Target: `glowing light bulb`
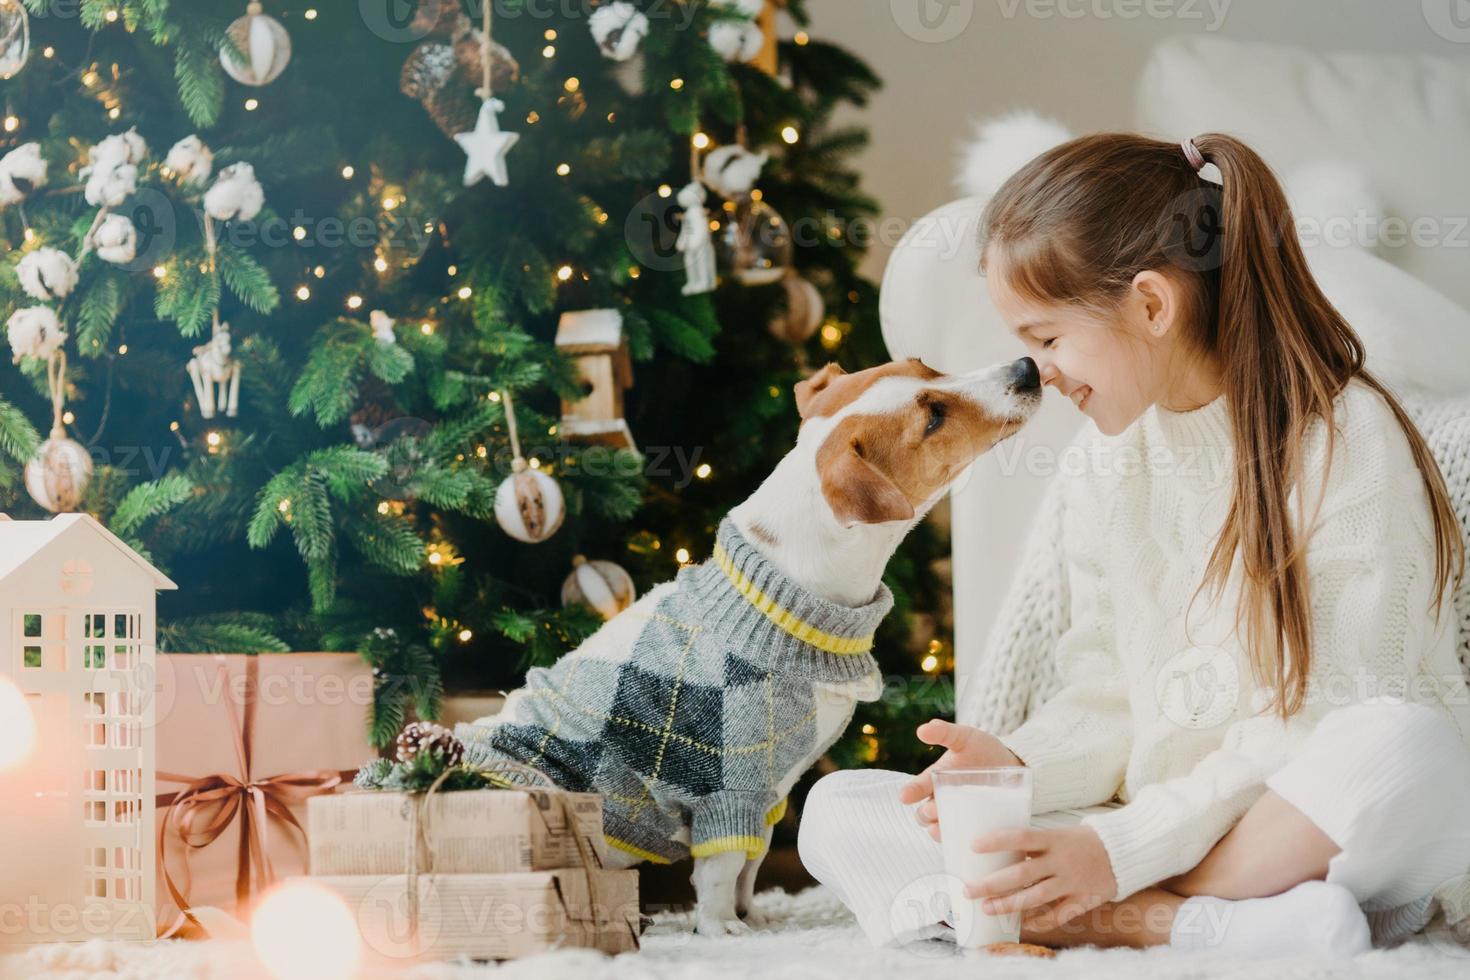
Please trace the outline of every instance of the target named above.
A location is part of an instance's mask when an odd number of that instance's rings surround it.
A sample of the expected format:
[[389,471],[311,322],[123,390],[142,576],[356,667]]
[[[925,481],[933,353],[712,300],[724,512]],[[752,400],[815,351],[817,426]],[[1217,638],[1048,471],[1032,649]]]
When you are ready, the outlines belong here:
[[255,111],[259,106],[259,101],[253,97],[245,100],[244,105],[244,109],[247,111]]
[[675,555],[676,561],[681,565],[689,563],[691,556],[687,548],[682,548],[677,549]]
[[25,696],[8,677],[0,676],[0,771],[12,768],[23,762],[30,754],[36,743],[36,726],[34,716]]
[[304,11],[303,18],[309,21],[314,20],[318,17],[318,12],[315,8],[311,8]]
[[305,301],[309,299],[311,295],[310,289],[306,285],[300,285],[297,289],[295,294],[299,301]]
[[457,296],[461,299],[467,299],[471,297],[473,292],[471,287],[467,286],[463,286],[457,292]]
[[712,467],[707,463],[698,465],[695,472],[697,477],[701,479],[708,479],[712,472]]
[[788,144],[794,144],[799,141],[800,135],[797,129],[793,126],[787,126],[782,129],[782,138]]
[[161,280],[165,278],[167,274],[166,267],[159,265],[153,268],[152,273],[156,279]]
[[363,304],[363,298],[359,295],[354,294],[348,297],[346,304],[349,309],[355,310],[360,308]]
[[937,656],[930,654],[925,656],[921,662],[921,668],[926,672],[932,672],[936,670],[939,662]]
[[344,980],[357,974],[363,958],[361,938],[351,910],[339,895],[316,883],[299,879],[282,883],[265,893],[251,916],[251,939],[257,958],[277,980]]
[[341,171],[341,176],[345,179],[351,180],[355,174],[355,168],[350,165],[345,165]]
[[467,628],[459,631],[458,638],[461,643],[467,643],[473,638],[473,632]]

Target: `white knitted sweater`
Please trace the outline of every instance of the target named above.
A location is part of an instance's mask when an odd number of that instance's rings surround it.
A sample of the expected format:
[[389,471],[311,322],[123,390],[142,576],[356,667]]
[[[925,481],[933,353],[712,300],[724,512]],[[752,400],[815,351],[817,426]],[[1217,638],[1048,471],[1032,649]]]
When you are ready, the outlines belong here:
[[1117,437],[1104,436],[1089,422],[1068,451],[1031,536],[1024,563],[990,638],[988,655],[961,716],[996,733],[1033,771],[1036,810],[1077,807],[1119,800],[1124,805],[1084,821],[1098,832],[1111,859],[1120,897],[1193,867],[1264,790],[1264,780],[1328,710],[1381,695],[1425,702],[1444,710],[1470,744],[1470,703],[1457,653],[1458,623],[1448,596],[1440,620],[1433,618],[1433,528],[1421,477],[1391,410],[1373,390],[1355,380],[1336,400],[1337,443],[1325,491],[1326,430],[1320,422],[1308,433],[1304,465],[1306,497],[1289,497],[1299,535],[1320,494],[1321,506],[1307,555],[1314,650],[1306,707],[1286,723],[1267,710],[1233,626],[1239,586],[1240,560],[1220,601],[1203,591],[1185,616],[1228,508],[1234,461],[1224,396],[1195,411],[1177,413],[1154,407]]

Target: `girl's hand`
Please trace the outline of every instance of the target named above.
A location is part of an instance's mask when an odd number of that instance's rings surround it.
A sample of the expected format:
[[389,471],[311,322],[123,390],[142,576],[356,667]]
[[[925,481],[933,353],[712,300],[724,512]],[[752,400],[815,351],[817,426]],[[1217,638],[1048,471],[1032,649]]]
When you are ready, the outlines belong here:
[[966,896],[986,899],[982,907],[986,913],[999,914],[1022,911],[1025,926],[1038,930],[1054,929],[1108,901],[1116,892],[1117,884],[1106,849],[1096,831],[1084,825],[1054,829],[1028,828],[993,832],[976,839],[971,846],[976,852],[1020,851],[1028,858],[965,886]]
[[906,804],[922,803],[916,811],[916,819],[936,841],[941,838],[934,799],[932,773],[936,770],[956,768],[978,768],[1022,765],[1021,761],[994,736],[974,727],[960,725],[934,718],[917,729],[917,737],[926,744],[944,746],[948,750],[938,760],[900,789],[899,801]]

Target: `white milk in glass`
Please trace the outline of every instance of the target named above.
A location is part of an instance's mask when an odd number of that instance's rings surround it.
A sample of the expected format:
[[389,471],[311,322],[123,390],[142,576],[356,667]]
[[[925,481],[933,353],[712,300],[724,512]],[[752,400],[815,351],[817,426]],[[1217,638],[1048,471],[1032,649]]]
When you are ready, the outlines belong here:
[[1021,852],[976,853],[971,846],[976,838],[993,831],[1029,827],[1031,811],[1030,783],[1028,777],[1018,785],[938,785],[942,781],[936,778],[935,795],[957,944],[967,947],[978,947],[997,942],[1018,942],[1020,935],[1020,912],[992,916],[982,910],[983,899],[968,899],[963,892],[964,886],[1023,859]]

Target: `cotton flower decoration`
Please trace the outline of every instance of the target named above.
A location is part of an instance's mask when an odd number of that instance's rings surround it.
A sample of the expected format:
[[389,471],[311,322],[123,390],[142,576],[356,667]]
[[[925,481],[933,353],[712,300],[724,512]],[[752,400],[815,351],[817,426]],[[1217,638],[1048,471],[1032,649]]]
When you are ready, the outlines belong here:
[[89,149],[89,169],[94,172],[128,164],[137,165],[147,157],[148,149],[145,141],[133,128],[125,133],[109,135]]
[[54,248],[45,247],[36,250],[24,256],[18,264],[16,271],[22,287],[27,294],[38,300],[51,301],[63,299],[74,289],[78,281],[78,271],[76,263],[66,253]]
[[136,165],[129,163],[112,165],[100,164],[93,169],[85,184],[84,194],[86,201],[93,206],[113,208],[122,204],[137,188],[138,171]]
[[254,176],[253,167],[248,163],[241,162],[231,165],[220,172],[213,186],[205,193],[203,201],[205,211],[211,217],[221,222],[236,219],[249,220],[254,218],[264,206],[264,190]]
[[176,142],[165,157],[165,166],[181,183],[197,187],[203,186],[211,176],[213,164],[213,154],[197,135],[191,135]]
[[602,53],[613,61],[626,62],[637,54],[641,42],[650,29],[648,17],[627,0],[618,1],[599,8],[589,17],[589,28]]
[[36,306],[18,310],[7,320],[7,336],[14,353],[13,362],[18,364],[23,358],[32,357],[47,360],[67,339],[54,310],[45,306]]
[[132,262],[136,255],[137,245],[137,231],[131,220],[120,214],[109,214],[102,220],[92,237],[92,243],[99,258],[115,265],[122,265]]
[[39,144],[32,142],[21,145],[0,158],[0,207],[20,203],[31,192],[47,182],[47,161],[41,156]]
[[764,36],[760,28],[755,24],[726,20],[710,25],[708,37],[711,46],[725,61],[742,63],[752,61],[760,52],[764,44]]

